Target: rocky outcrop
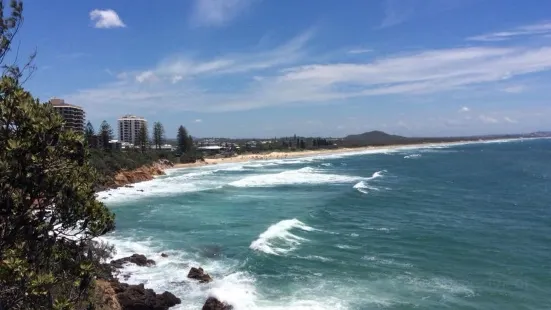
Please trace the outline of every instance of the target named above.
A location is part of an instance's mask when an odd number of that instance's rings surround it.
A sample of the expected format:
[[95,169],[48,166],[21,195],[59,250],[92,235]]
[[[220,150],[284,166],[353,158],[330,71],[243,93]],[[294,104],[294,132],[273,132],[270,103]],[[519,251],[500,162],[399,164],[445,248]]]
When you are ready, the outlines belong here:
[[201,268],[198,268],[192,267],[189,272],[187,276],[187,277],[192,279],[199,280],[200,283],[207,283],[212,281],[212,279],[210,275],[204,272],[205,271]]
[[229,310],[233,309],[233,306],[232,306],[220,301],[214,297],[209,297],[206,301],[202,308],[202,310]]
[[117,173],[114,177],[112,183],[109,187],[114,188],[124,186],[135,183],[151,180],[156,176],[165,174],[164,170],[173,167],[174,165],[173,163],[167,160],[159,160],[151,165],[145,166],[132,170],[124,170]]
[[146,256],[139,254],[133,254],[133,255],[119,259],[111,261],[110,265],[116,268],[122,268],[124,264],[128,263],[132,263],[138,266],[147,267],[155,265],[155,261],[149,259],[148,260]]
[[108,264],[102,264],[101,273],[96,281],[97,300],[94,304],[102,306],[98,310],[167,310],[173,306],[181,303],[181,300],[168,291],[158,295],[151,289],[146,289],[143,284],[135,285],[131,285],[124,283],[120,283],[115,277],[120,271],[124,264],[130,263],[138,266],[147,267],[155,265],[154,261],[141,254],[133,254],[133,255],[112,261]]
[[99,310],[122,310],[117,298],[116,294],[110,282],[103,280],[96,280],[94,289],[95,289],[94,293],[94,297],[92,301],[94,306],[93,308]]
[[114,281],[111,285],[118,301],[121,310],[167,310],[171,307],[181,303],[181,300],[171,293],[166,291],[161,294],[157,294],[151,289],[146,289],[143,284],[135,285],[131,285]]

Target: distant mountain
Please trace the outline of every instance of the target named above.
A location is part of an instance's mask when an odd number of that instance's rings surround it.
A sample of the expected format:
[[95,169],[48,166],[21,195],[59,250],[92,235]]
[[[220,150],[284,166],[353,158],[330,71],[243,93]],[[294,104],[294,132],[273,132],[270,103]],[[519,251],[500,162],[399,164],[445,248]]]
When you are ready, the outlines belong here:
[[349,135],[343,138],[343,140],[356,143],[363,144],[377,145],[384,144],[382,145],[393,144],[400,144],[405,142],[409,140],[409,138],[401,136],[388,134],[384,132],[380,131],[371,131],[365,133],[354,135]]

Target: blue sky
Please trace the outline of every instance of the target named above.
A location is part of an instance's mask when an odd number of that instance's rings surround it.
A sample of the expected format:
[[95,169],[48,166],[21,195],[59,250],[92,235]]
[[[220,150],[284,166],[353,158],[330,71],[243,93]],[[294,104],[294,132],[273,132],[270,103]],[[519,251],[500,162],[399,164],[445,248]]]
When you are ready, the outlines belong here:
[[20,35],[19,54],[38,49],[37,71],[25,86],[43,101],[55,96],[85,108],[88,117],[96,127],[104,119],[116,126],[116,118],[126,114],[136,114],[164,124],[168,137],[174,137],[178,126],[183,123],[195,136],[270,137],[296,134],[301,135],[340,136],[374,130],[412,136],[432,136],[522,132],[551,129],[551,1],[535,0],[246,0],[181,0],[147,1],[143,0],[49,1],[27,0],[25,4],[25,23]]

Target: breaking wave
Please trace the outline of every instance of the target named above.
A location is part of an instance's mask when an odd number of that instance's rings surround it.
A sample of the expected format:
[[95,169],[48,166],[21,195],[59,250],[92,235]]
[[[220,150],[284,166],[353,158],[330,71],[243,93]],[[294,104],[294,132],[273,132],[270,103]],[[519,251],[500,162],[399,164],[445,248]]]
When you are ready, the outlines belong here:
[[229,183],[230,186],[239,187],[269,187],[285,185],[317,184],[336,183],[350,183],[362,179],[361,177],[320,173],[319,171],[311,167],[305,167],[300,169],[286,171],[275,174],[265,174],[248,176],[239,180]]
[[280,255],[287,253],[293,250],[304,241],[308,239],[303,238],[291,233],[291,229],[299,229],[305,231],[312,231],[316,229],[308,226],[302,222],[296,219],[289,219],[287,220],[283,220],[271,226],[265,231],[259,235],[257,239],[251,243],[250,248],[256,251],[259,251],[267,254]]

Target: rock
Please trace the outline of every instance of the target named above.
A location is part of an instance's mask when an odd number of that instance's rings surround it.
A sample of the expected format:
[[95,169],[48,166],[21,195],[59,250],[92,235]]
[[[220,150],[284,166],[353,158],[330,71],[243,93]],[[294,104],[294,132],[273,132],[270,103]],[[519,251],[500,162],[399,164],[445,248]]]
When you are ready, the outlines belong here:
[[161,257],[165,258],[168,257],[168,254],[162,253],[161,252]]
[[144,192],[144,190],[142,189],[140,189],[136,191]]
[[137,265],[138,266],[144,266],[148,267],[154,265],[155,265],[155,261],[148,259],[143,255],[139,254],[133,254],[132,256],[119,259],[111,261],[111,265],[116,268],[122,268],[122,266],[126,263],[132,263]]
[[135,186],[130,185],[126,185],[124,187],[128,188],[132,188]]
[[209,274],[205,273],[203,269],[202,268],[198,268],[192,267],[189,272],[187,277],[192,279],[199,280],[200,283],[207,283],[212,281],[213,280]]
[[171,307],[181,303],[181,300],[168,291],[161,294],[157,294],[151,289],[145,289],[143,284],[135,285],[130,285],[123,283],[118,283],[114,282],[113,286],[118,302],[120,305],[122,310],[167,310]]
[[94,296],[93,300],[94,305],[93,309],[103,309],[118,310],[122,310],[117,298],[114,289],[110,283],[104,280],[96,280],[94,287],[94,293],[93,291]]
[[214,297],[209,297],[206,301],[202,308],[202,310],[229,310],[233,309],[233,306],[227,304],[220,301]]

